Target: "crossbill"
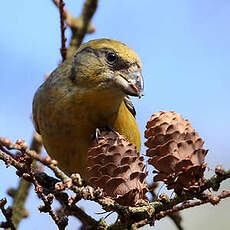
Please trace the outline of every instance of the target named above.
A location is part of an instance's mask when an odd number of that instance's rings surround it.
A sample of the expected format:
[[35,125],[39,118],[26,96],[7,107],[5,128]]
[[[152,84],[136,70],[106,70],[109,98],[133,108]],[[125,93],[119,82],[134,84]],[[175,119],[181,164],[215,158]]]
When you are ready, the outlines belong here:
[[99,39],[90,41],[80,46],[74,56],[60,64],[51,74],[47,80],[39,87],[34,97],[33,104],[33,118],[36,131],[42,135],[43,143],[46,150],[50,156],[58,161],[61,169],[68,174],[78,172],[87,180],[86,166],[87,152],[96,129],[108,127],[120,133],[137,146],[139,152],[141,143],[139,129],[135,119],[135,110],[127,95],[141,97],[143,89],[143,81],[141,73],[142,67],[140,60],[136,53],[130,48],[119,41],[107,39]]

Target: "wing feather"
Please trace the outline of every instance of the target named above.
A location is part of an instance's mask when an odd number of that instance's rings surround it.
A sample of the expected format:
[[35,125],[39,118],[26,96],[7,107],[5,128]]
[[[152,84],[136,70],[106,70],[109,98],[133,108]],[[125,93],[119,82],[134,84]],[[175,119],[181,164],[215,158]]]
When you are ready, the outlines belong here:
[[136,111],[132,102],[130,98],[128,97],[130,96],[125,96],[124,101],[125,104],[128,109],[135,118],[136,115]]

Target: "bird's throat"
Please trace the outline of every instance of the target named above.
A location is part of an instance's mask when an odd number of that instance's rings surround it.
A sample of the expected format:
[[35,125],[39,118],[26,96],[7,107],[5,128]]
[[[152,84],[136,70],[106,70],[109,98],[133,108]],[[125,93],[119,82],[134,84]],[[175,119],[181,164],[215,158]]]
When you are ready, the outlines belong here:
[[100,91],[92,90],[84,93],[84,97],[82,98],[82,102],[86,107],[86,108],[88,115],[89,122],[92,122],[100,126],[103,126],[104,124],[108,125],[112,125],[115,120],[116,120],[119,109],[124,97],[120,94],[111,92],[110,90],[102,90]]

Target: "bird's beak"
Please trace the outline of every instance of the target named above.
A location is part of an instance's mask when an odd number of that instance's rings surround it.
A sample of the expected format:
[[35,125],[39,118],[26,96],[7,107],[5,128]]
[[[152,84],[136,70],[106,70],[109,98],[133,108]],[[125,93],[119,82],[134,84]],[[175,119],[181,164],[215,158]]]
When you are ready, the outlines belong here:
[[136,72],[123,73],[119,73],[118,76],[115,77],[115,84],[120,88],[121,88],[124,93],[131,96],[136,96],[140,98],[142,95],[143,97],[143,88],[144,88],[143,84],[143,80],[142,75],[140,71],[134,71]]

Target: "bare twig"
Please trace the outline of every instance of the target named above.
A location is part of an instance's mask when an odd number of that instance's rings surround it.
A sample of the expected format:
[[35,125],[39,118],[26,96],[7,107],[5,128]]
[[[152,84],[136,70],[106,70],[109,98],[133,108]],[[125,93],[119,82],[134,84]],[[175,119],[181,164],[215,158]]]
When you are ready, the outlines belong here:
[[[81,44],[84,38],[84,37],[87,33],[91,33],[95,31],[95,27],[90,24],[92,18],[97,8],[98,0],[85,0],[83,7],[82,12],[80,16],[76,18],[65,8],[63,8],[63,15],[65,19],[66,24],[71,28],[72,34],[71,38],[70,45],[67,50],[67,59],[71,58]],[[60,4],[60,0],[52,0],[54,4],[55,4],[58,8]]]
[[61,0],[59,1],[59,5],[60,19],[61,35],[61,49],[60,49],[62,57],[62,61],[65,61],[67,52],[67,49],[65,45],[66,41],[65,32],[66,28],[64,20],[64,8],[65,4],[63,0]]
[[12,216],[12,221],[14,224],[16,228],[17,228],[19,224],[22,219],[28,216],[28,212],[25,208],[25,203],[27,199],[31,185],[31,184],[23,179],[21,179],[17,188],[16,192],[13,197],[13,202],[12,211],[13,209]]
[[71,58],[76,51],[79,47],[89,27],[91,19],[95,12],[97,7],[98,0],[85,0],[85,2],[83,8],[82,13],[78,19],[78,27],[70,27],[72,32],[72,36],[71,38],[70,45],[67,52],[67,58]]
[[39,185],[36,179],[34,172],[31,170],[30,174],[32,179],[32,183],[33,183],[35,187],[35,191],[40,199],[43,201],[44,205],[45,206],[40,206],[39,209],[41,212],[45,212],[49,213],[49,214],[56,224],[58,226],[59,230],[64,230],[68,224],[68,219],[65,217],[59,218],[52,209],[51,206],[51,205],[53,202],[54,196],[51,194],[48,195],[47,198],[43,192],[43,188]]
[[87,32],[87,29],[94,14],[97,8],[98,2],[98,0],[85,0],[85,2],[83,8],[82,13],[80,18],[82,19],[82,25],[81,30],[80,28],[77,35],[78,43],[76,45],[78,48],[82,42],[82,41],[84,37]]
[[158,220],[166,216],[167,215],[180,211],[186,209],[197,206],[199,206],[206,203],[210,203],[214,205],[218,204],[220,201],[220,200],[225,198],[230,197],[230,192],[224,190],[224,191],[220,192],[222,193],[216,196],[208,195],[204,196],[204,198],[203,200],[199,200],[194,202],[188,202],[188,201],[183,203],[182,205],[178,206],[174,206],[173,208],[163,211],[156,215],[156,219],[158,219]]
[[[20,180],[17,190],[16,188],[15,190],[16,192],[13,197],[13,207],[12,205],[13,213],[12,220],[16,228],[19,224],[21,220],[27,216],[27,212],[25,208],[25,203],[27,199],[31,185],[32,184],[28,182],[23,179]],[[36,151],[38,155],[39,153],[40,155],[42,145],[41,136],[36,133],[34,133],[30,148],[32,150]],[[36,166],[36,163],[33,163],[34,167]]]
[[[79,18],[75,18],[64,6],[63,10],[64,18],[67,25],[71,28],[76,28],[76,29],[80,27],[80,20]],[[94,26],[90,24],[87,29],[87,33],[91,33],[95,32],[95,26]],[[59,4],[60,0],[52,0],[55,5],[59,8]]]
[[230,178],[230,170],[225,171],[222,167],[223,166],[218,165],[215,169],[215,171],[216,175],[209,179],[205,181],[203,186],[200,187],[200,190],[201,192],[211,188],[215,191],[219,191],[218,190],[222,181],[226,179]]
[[[21,220],[27,216],[27,212],[24,206],[28,195],[31,184],[23,179],[20,180],[20,181],[17,189],[13,189],[15,190],[15,192],[12,198],[13,198],[12,215],[12,221],[15,227],[17,228]],[[12,146],[12,143],[8,140],[1,138],[0,143],[4,152],[0,152],[0,158],[5,161],[6,164],[12,164],[19,171],[22,176],[24,174],[23,173],[27,172],[27,167],[25,164],[21,163],[16,160],[16,156],[12,156],[11,158],[7,157],[8,156],[3,154],[9,152],[6,148],[10,149],[16,147],[17,150],[21,150],[25,147],[19,146],[18,144],[14,144],[17,146]],[[42,144],[41,141],[41,137],[36,133],[34,133],[30,148],[34,151],[36,151],[40,154]],[[35,168],[35,164],[34,162],[34,166]]]
[[[22,140],[18,140],[15,144],[9,144],[5,147],[8,149],[15,149],[21,151],[21,153],[26,155],[24,155],[18,159],[21,161],[25,161],[25,165],[22,164],[22,168],[20,164],[16,164],[14,159],[10,159],[10,162],[14,162],[12,165],[16,166],[19,171],[22,170],[21,175],[28,181],[33,183],[35,187],[35,191],[40,199],[44,202],[44,206],[43,206],[38,209],[42,212],[47,212],[52,218],[60,230],[64,230],[68,223],[67,219],[65,218],[59,218],[54,212],[51,207],[52,201],[54,200],[46,198],[45,194],[43,193],[43,189],[38,183],[35,176],[34,169],[35,167],[32,166],[32,160],[30,161],[29,162],[26,158],[27,154],[29,157],[33,157],[35,158],[31,158],[35,160],[42,159],[36,152],[27,148],[27,144]],[[16,208],[15,210],[17,214],[18,210],[19,212],[18,207],[20,207],[24,208],[24,201],[26,200],[27,194],[23,195],[25,194],[18,193],[18,196],[22,198],[23,202],[17,199],[15,200],[16,202]],[[16,214],[16,220],[19,222],[21,219],[18,216]],[[48,164],[46,161],[40,161]],[[3,141],[1,144],[4,145]],[[2,152],[3,154],[2,155],[4,156],[4,152]],[[27,185],[26,188],[28,188]],[[24,160],[26,159],[27,161]]]
[[6,210],[5,208],[5,204],[6,206],[7,200],[4,198],[0,200],[0,208],[6,220],[6,222],[0,222],[0,227],[6,229],[6,228],[10,228],[12,230],[16,230],[16,229],[12,222],[12,210],[9,206]]
[[65,216],[74,216],[80,220],[84,225],[85,226],[90,227],[97,226],[98,222],[84,212],[81,208],[80,208],[73,204],[79,200],[76,198],[76,194],[69,198],[67,194],[62,192],[56,191],[55,188],[55,184],[58,183],[56,179],[51,177],[46,174],[42,172],[42,173],[36,172],[35,177],[41,186],[42,186],[45,192],[46,189],[50,193],[54,194],[55,198],[59,201],[62,207],[61,209]]
[[[169,213],[168,216],[173,222],[176,226],[178,230],[183,230],[182,223],[181,225],[182,219],[182,218],[179,212],[175,213]],[[156,188],[158,187],[158,183],[155,183],[153,181],[151,185],[150,183],[148,187],[150,194],[151,192],[152,197],[151,201],[155,200],[156,199],[157,199]]]
[[74,216],[80,220],[83,224],[84,226],[91,227],[91,228],[97,226],[98,224],[98,222],[92,218],[92,217],[88,215],[80,208],[75,205],[70,205],[72,206],[63,206],[65,207],[65,211],[64,209],[66,215],[69,215]]
[[23,163],[20,163],[12,157],[11,157],[4,152],[0,150],[0,161],[1,159],[4,163],[5,162],[6,167],[9,167],[11,165],[15,167],[17,169],[21,171],[21,172],[26,171],[25,166]]

